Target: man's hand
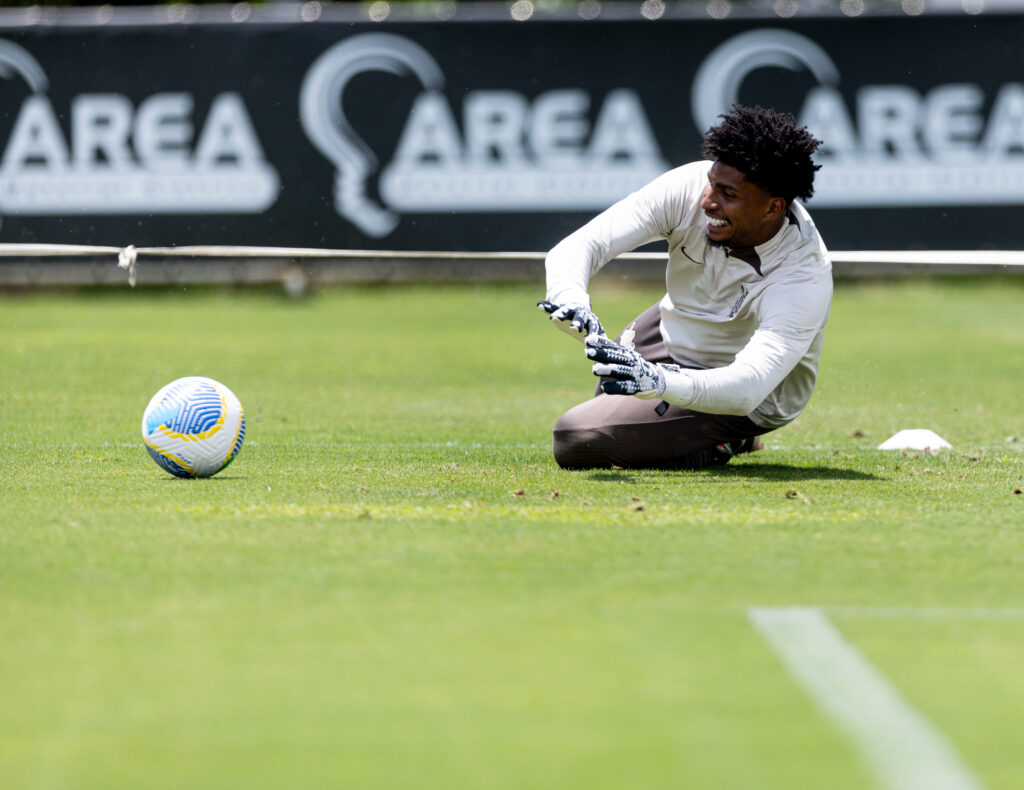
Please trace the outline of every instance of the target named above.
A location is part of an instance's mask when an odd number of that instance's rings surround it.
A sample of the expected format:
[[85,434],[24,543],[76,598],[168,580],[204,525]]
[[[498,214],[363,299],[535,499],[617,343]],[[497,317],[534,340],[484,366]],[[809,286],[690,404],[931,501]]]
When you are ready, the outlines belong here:
[[603,393],[631,395],[646,399],[658,397],[664,394],[667,385],[665,373],[679,370],[678,366],[655,364],[647,361],[635,351],[612,341],[603,336],[591,335],[585,339],[587,357],[594,361],[593,372],[597,377],[614,379],[600,383]]
[[586,337],[593,335],[604,336],[605,332],[599,320],[589,307],[579,304],[571,304],[559,305],[545,300],[537,303],[538,308],[550,315],[550,319],[558,328],[583,342]]

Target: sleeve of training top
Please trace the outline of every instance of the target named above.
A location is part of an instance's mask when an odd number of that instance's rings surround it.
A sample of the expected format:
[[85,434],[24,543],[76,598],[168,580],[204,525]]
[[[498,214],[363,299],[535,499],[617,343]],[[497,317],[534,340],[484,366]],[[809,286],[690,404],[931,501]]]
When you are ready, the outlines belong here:
[[556,304],[576,303],[590,305],[588,290],[590,278],[606,264],[617,256],[660,238],[666,238],[682,221],[688,206],[699,205],[704,186],[707,163],[695,162],[665,173],[642,188],[619,201],[556,245],[548,254],[545,261],[547,288],[546,299]]
[[830,302],[831,282],[827,280],[779,286],[773,294],[765,294],[759,327],[729,365],[721,368],[702,370],[686,370],[666,373],[666,389],[663,397],[666,401],[702,412],[744,416],[749,414],[771,394],[802,359],[825,323]]

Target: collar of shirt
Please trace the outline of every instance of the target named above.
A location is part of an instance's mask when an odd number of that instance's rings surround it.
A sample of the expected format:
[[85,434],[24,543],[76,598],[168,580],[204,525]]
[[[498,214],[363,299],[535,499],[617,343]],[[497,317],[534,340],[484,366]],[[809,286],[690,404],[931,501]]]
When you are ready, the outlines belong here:
[[776,234],[769,240],[752,248],[725,248],[727,255],[743,261],[752,267],[760,276],[764,276],[762,265],[763,261],[773,259],[791,243],[791,239],[794,232],[798,234],[800,229],[799,220],[790,209],[786,215],[786,219]]

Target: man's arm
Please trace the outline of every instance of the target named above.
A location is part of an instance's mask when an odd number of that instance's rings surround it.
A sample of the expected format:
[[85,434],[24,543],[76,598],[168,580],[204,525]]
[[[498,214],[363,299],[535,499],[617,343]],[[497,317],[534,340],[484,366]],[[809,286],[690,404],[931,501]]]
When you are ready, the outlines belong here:
[[754,337],[732,364],[721,368],[701,370],[683,369],[678,366],[649,362],[636,352],[602,336],[594,335],[586,337],[587,357],[594,362],[592,369],[594,375],[607,380],[601,383],[601,390],[607,394],[633,395],[645,399],[659,397],[667,402],[706,413],[745,416],[754,410],[778,385],[799,360],[802,353],[782,342],[769,331]]
[[613,205],[557,244],[546,256],[546,300],[556,304],[589,304],[587,296],[590,277],[617,256],[656,240],[665,238],[680,224],[688,207],[698,206],[706,180],[707,162],[695,162],[665,173]]
[[702,412],[743,416],[748,415],[772,393],[799,362],[813,340],[816,333],[804,332],[802,337],[792,335],[785,337],[770,329],[757,330],[731,364],[724,367],[701,370],[683,370],[668,376],[663,397],[666,401]]
[[699,204],[708,164],[698,162],[678,168],[659,177],[644,187],[619,201],[557,244],[546,256],[546,303],[555,306],[555,311],[542,306],[561,327],[581,340],[591,333],[604,334],[590,324],[584,333],[560,325],[567,319],[556,317],[557,310],[565,308],[570,325],[582,309],[593,316],[588,288],[591,277],[605,265],[619,255],[648,243],[668,236],[681,220],[686,205]]
[[[751,413],[773,392],[801,361],[824,326],[828,315],[831,292],[830,280],[822,280],[820,284],[805,284],[797,288],[782,289],[771,297],[762,315],[761,326],[729,365],[718,368],[697,370],[661,365],[655,366],[644,360],[623,362],[618,359],[611,363],[619,366],[612,375],[619,380],[601,389],[610,393],[632,394],[641,397],[660,397],[668,402],[701,412],[745,416]],[[630,355],[639,356],[627,349],[606,350],[616,345],[605,339],[604,350],[596,357],[592,355],[588,338],[588,357],[604,362],[604,357]],[[594,364],[594,374],[603,377],[610,375],[605,367]],[[652,379],[655,383],[652,395]]]
[[589,334],[604,335],[604,330],[592,308],[588,289],[591,276],[617,255],[653,240],[638,218],[635,196],[631,196],[616,204],[556,245],[546,256],[546,299],[537,306],[548,313],[556,326],[582,342]]

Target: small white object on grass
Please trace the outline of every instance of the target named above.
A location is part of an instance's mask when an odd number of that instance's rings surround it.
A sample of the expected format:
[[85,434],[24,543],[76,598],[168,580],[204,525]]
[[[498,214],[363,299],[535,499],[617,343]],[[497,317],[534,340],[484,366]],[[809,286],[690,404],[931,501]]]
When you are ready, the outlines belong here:
[[923,450],[928,449],[935,450],[953,447],[948,442],[934,432],[928,429],[906,429],[898,432],[880,445],[877,449],[886,450],[897,450],[906,449]]

